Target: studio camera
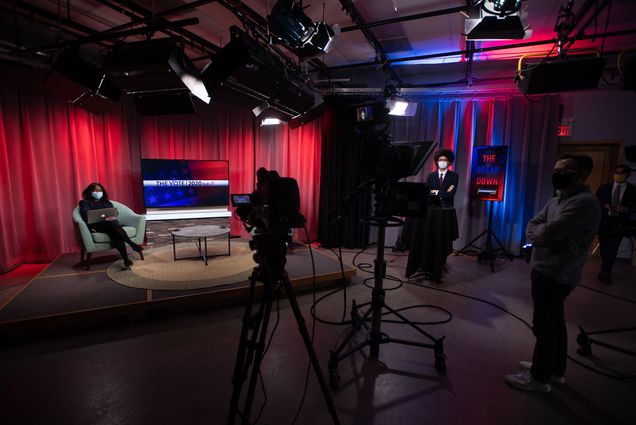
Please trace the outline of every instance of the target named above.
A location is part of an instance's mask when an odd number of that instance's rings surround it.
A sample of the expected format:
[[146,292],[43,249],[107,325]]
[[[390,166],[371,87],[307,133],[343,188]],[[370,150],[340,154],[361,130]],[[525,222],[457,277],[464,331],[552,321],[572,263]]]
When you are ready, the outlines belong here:
[[255,190],[250,194],[231,194],[232,204],[236,209],[236,213],[250,233],[254,228],[258,234],[278,234],[287,235],[292,228],[303,228],[306,220],[300,212],[300,198],[298,185],[295,179],[287,177],[280,177],[277,171],[260,168],[257,172],[257,184]]
[[389,111],[384,101],[375,101],[354,105],[356,129],[362,139],[362,160],[366,173],[375,186],[376,208],[376,215],[383,216],[396,215],[406,217],[418,217],[425,216],[428,204],[429,187],[423,183],[401,182],[397,180],[416,175],[419,172],[430,155],[435,143],[431,141],[419,142],[394,142],[388,130],[389,124]]

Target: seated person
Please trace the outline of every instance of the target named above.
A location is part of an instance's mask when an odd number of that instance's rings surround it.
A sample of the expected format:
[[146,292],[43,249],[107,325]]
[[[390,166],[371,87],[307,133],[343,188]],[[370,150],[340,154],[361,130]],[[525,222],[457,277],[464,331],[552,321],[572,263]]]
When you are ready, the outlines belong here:
[[453,207],[454,203],[454,197],[457,190],[458,182],[458,174],[448,169],[450,165],[454,160],[454,155],[452,151],[448,149],[439,149],[434,155],[437,167],[437,171],[430,173],[427,177],[426,181],[430,188],[430,193],[433,197],[432,202],[435,205],[438,201],[440,206],[445,207]]
[[125,245],[126,243],[135,251],[140,255],[141,260],[144,259],[142,246],[137,244],[131,240],[115,217],[106,217],[103,221],[95,223],[88,224],[88,210],[92,210],[108,208],[114,208],[113,204],[109,201],[107,192],[100,183],[94,182],[88,185],[82,193],[82,199],[79,203],[80,214],[90,230],[94,232],[104,233],[108,235],[124,261],[125,266],[128,268],[132,263],[128,256]]

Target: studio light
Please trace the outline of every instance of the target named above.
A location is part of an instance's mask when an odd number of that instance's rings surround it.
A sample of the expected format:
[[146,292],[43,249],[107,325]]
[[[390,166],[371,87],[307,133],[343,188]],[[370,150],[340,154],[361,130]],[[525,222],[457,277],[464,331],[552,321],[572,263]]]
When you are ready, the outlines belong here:
[[283,121],[278,118],[264,118],[261,123],[261,126],[265,126],[278,125],[282,123],[282,122]]
[[[141,114],[147,115],[160,114],[194,113],[196,109],[190,98],[191,94],[206,103],[210,103],[210,96],[202,80],[201,74],[186,55],[182,47],[183,41],[178,38],[163,38],[129,43],[113,48],[105,58],[102,67],[110,80],[124,92],[133,96]],[[145,109],[147,113],[140,109]]]
[[465,32],[467,40],[500,40],[521,39],[530,37],[531,33],[525,23],[527,14],[520,11],[521,4],[521,0],[482,0],[469,8],[467,12],[467,18],[465,22]]
[[268,27],[270,31],[275,37],[289,45],[300,57],[305,58],[326,53],[332,48],[334,40],[340,31],[337,25],[332,27],[322,21],[314,22],[303,12],[303,8],[294,0],[279,0],[274,6],[271,13],[268,17]]
[[408,101],[402,98],[398,97],[393,97],[386,100],[386,106],[389,111],[388,114],[395,116],[415,116],[417,109],[417,103]]
[[510,14],[519,11],[521,4],[521,0],[490,0],[482,2],[482,7],[488,11],[489,11],[490,3],[492,3],[492,10],[500,14]]
[[199,76],[193,75],[189,73],[185,73],[181,76],[181,80],[185,86],[189,89],[192,94],[207,104],[210,104],[211,98],[203,82]]

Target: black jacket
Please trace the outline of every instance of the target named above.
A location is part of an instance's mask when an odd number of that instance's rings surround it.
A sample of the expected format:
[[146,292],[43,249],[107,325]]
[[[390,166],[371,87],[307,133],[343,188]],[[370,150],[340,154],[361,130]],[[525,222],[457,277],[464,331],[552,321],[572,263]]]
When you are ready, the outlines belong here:
[[[459,177],[457,173],[447,170],[443,182],[440,187],[439,173],[437,170],[429,174],[426,181],[430,188],[430,190],[439,190],[438,195],[441,207],[453,207],[454,203],[454,197],[457,190]],[[452,190],[447,190],[452,186],[453,186]]]
[[619,207],[627,207],[628,211],[619,213],[617,216],[610,216],[608,209],[604,208],[602,205],[611,204],[612,191],[613,187],[613,182],[611,182],[600,186],[596,193],[596,196],[599,201],[601,209],[601,220],[600,229],[602,230],[611,227],[616,227],[629,223],[631,214],[636,213],[636,186],[632,184],[628,183],[620,203]]

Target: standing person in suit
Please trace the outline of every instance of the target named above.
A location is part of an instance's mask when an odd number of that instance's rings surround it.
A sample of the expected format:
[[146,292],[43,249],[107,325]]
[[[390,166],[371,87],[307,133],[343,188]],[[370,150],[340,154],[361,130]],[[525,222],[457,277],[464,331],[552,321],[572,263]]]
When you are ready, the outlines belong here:
[[602,283],[612,284],[611,275],[612,267],[616,259],[621,242],[625,235],[624,228],[629,222],[631,214],[636,211],[636,186],[627,182],[631,171],[629,166],[621,164],[616,166],[613,181],[600,186],[596,193],[601,206],[601,222],[598,232],[599,245],[602,262],[601,270],[598,278]]
[[439,199],[439,202],[442,207],[453,207],[454,203],[454,197],[457,190],[458,182],[459,178],[458,174],[448,169],[454,160],[454,153],[448,149],[439,149],[434,155],[437,167],[437,171],[430,173],[427,177],[426,181],[430,188],[430,194]]
[[105,233],[109,236],[115,247],[121,255],[125,265],[128,269],[132,262],[128,256],[125,245],[126,243],[135,251],[140,255],[141,260],[144,260],[143,251],[143,247],[132,241],[115,217],[106,217],[100,222],[88,224],[88,210],[94,210],[114,207],[108,197],[108,193],[100,183],[94,182],[88,185],[82,193],[82,200],[79,201],[79,208],[81,217],[87,224],[89,229],[93,232]]

